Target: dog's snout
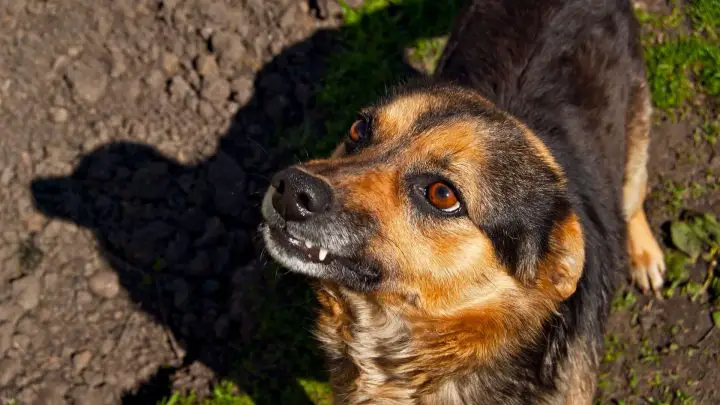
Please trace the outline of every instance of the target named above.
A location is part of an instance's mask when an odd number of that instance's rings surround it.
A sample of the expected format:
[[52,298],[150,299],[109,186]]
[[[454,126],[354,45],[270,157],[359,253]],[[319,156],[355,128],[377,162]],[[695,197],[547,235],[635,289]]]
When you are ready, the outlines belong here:
[[272,201],[273,207],[283,218],[289,221],[303,221],[313,216],[326,212],[332,203],[333,192],[329,184],[316,176],[295,168],[289,168],[278,173],[274,176],[271,182],[275,189]]

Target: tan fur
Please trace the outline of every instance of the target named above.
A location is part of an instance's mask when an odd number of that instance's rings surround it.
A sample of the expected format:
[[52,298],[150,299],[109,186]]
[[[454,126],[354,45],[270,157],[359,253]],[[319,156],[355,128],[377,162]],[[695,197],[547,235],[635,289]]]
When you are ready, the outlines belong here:
[[665,268],[663,253],[653,234],[643,209],[643,204],[647,191],[647,167],[651,110],[649,94],[646,83],[642,82],[633,89],[630,108],[628,113],[627,136],[627,153],[623,191],[623,206],[625,218],[628,223],[628,249],[631,261],[630,279],[644,292],[654,290],[657,296],[663,284],[663,275]]

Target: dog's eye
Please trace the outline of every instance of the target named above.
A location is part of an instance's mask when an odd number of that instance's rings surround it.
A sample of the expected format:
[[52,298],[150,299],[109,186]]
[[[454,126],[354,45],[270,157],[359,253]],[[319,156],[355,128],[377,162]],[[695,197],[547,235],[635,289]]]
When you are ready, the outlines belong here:
[[367,135],[367,122],[364,120],[356,120],[352,125],[349,131],[348,136],[349,140],[354,143],[359,143],[366,139]]
[[460,203],[454,191],[450,186],[443,182],[436,182],[427,187],[426,192],[426,197],[433,206],[445,212],[454,212],[460,208]]

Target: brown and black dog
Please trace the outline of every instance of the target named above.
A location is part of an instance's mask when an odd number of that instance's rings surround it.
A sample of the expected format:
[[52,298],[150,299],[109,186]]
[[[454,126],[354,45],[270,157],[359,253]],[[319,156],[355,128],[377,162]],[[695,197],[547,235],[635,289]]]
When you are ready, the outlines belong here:
[[643,212],[651,109],[637,24],[629,0],[476,0],[467,5],[457,20],[434,78],[401,86],[385,99],[362,110],[343,142],[329,159],[309,161],[277,173],[263,203],[263,234],[269,253],[286,268],[314,278],[321,306],[317,330],[328,357],[336,404],[590,404],[595,390],[595,376],[602,347],[604,325],[617,276],[628,267],[633,280],[643,291],[656,290],[663,284],[664,259]]

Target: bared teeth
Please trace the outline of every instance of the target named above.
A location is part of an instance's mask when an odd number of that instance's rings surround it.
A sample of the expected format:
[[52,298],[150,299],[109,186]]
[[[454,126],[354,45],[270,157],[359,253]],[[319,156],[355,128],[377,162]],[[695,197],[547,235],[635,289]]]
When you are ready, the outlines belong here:
[[322,248],[320,248],[319,252],[318,257],[320,261],[324,261],[327,256],[328,252],[326,249]]
[[313,247],[313,244],[308,241],[304,241],[304,243],[305,247],[309,249]]

